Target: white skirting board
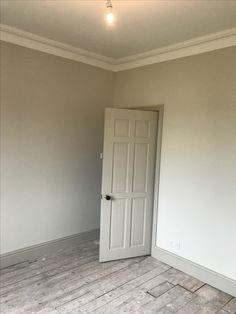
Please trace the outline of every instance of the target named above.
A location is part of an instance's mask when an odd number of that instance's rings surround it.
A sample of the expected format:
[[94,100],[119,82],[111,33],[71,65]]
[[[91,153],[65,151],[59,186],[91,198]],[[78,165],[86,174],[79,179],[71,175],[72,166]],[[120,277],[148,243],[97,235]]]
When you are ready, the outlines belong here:
[[49,253],[57,251],[64,248],[72,247],[82,243],[99,239],[99,228],[94,230],[88,231],[74,235],[46,242],[28,247],[7,253],[1,254],[0,257],[0,268],[2,268],[26,261],[29,261],[42,256]]
[[152,250],[152,256],[157,259],[169,265],[190,275],[210,285],[227,293],[236,297],[236,281],[232,279],[222,275],[205,267],[179,256],[175,254],[158,247],[154,247]]

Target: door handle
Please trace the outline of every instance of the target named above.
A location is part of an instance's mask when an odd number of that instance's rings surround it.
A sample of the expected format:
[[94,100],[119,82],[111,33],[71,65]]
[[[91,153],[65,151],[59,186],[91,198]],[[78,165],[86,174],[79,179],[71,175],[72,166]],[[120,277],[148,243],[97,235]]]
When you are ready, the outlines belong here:
[[104,197],[104,199],[109,200],[111,200],[111,196],[106,194]]

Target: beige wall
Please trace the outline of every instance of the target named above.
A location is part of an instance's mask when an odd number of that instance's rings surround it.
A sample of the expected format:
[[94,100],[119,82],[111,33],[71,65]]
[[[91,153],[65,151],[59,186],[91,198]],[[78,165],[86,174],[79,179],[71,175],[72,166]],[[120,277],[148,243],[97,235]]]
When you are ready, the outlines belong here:
[[[236,279],[236,252],[235,248],[236,230],[235,226],[236,214],[236,47],[234,47],[117,73],[113,73],[90,66],[28,49],[4,43],[2,47],[1,71],[2,139],[2,211],[1,216],[2,252],[9,251],[99,227],[99,216],[101,173],[101,162],[98,157],[102,149],[104,107],[111,106],[114,97],[114,107],[165,105],[160,180],[160,194],[158,220],[157,245],[229,277]],[[114,76],[115,82],[114,96],[113,91]]]
[[209,268],[226,276],[236,279],[236,251],[235,247],[236,231],[236,47],[225,49],[121,72],[116,74],[114,103],[115,107],[124,106],[150,106],[164,103],[163,139],[161,159],[160,190],[157,242],[158,246]]
[[2,43],[1,50],[1,98],[2,118],[1,122],[2,132],[2,208],[1,217],[2,253],[85,231],[99,227],[101,169],[99,154],[102,150],[104,107],[112,106],[112,99],[113,73],[87,65],[10,44]]

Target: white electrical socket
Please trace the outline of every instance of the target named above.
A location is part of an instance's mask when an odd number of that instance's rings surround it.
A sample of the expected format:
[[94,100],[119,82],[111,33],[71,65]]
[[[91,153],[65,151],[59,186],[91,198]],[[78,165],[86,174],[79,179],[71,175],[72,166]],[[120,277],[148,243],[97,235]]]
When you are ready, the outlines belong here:
[[179,240],[171,240],[170,239],[169,244],[172,249],[179,250],[182,248],[182,242]]

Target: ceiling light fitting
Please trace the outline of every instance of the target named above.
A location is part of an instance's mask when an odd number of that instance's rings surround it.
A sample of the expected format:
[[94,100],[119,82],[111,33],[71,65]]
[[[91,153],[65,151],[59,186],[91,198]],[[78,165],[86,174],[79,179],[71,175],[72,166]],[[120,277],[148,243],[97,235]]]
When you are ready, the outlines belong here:
[[106,5],[107,9],[107,13],[106,18],[108,24],[113,24],[114,20],[114,15],[112,11],[113,8],[111,0],[107,0]]

